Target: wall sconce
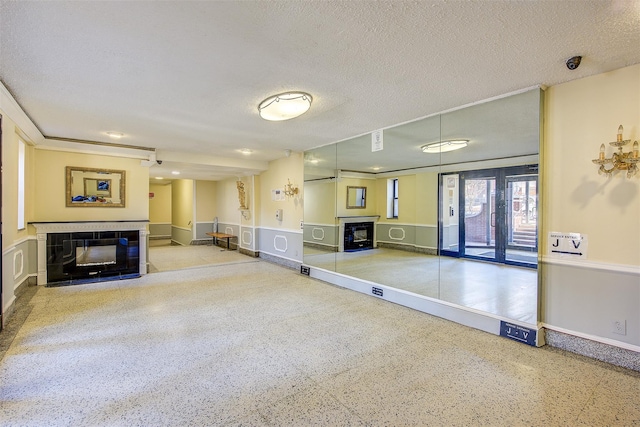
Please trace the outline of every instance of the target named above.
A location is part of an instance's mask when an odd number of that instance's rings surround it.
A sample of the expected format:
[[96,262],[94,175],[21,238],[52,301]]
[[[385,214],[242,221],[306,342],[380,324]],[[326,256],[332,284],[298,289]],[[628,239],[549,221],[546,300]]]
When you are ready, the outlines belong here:
[[[631,142],[631,140],[623,140],[623,127],[621,124],[618,129],[617,140],[609,143],[610,145],[618,148],[618,151],[613,153],[610,158],[605,158],[605,144],[601,144],[598,159],[591,160],[596,164],[600,165],[598,173],[606,175],[607,177],[611,176],[614,172],[626,170],[627,172],[626,177],[630,178],[637,174],[638,168],[637,164],[640,160],[638,143],[636,140],[632,146],[632,150],[628,152],[623,152],[623,146]],[[611,164],[612,168],[605,168],[606,164]]]
[[299,190],[297,186],[290,183],[290,181],[288,178],[288,182],[284,187],[284,192],[285,196],[290,197],[297,195]]

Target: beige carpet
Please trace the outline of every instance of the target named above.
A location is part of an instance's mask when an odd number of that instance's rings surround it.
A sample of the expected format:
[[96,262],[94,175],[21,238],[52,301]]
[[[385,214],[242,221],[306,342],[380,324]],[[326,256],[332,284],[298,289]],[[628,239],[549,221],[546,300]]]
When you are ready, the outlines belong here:
[[465,327],[371,297],[329,285],[267,262],[254,261],[155,273],[136,279],[52,288],[39,288],[31,301],[33,309],[0,363],[0,423],[4,426],[254,426],[525,426],[628,426],[640,424],[640,374],[556,350],[535,348]]

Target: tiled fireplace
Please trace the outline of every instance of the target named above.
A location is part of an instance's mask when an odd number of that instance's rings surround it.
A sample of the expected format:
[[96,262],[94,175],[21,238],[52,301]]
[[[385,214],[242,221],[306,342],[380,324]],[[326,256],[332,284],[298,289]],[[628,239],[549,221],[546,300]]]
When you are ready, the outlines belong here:
[[38,285],[57,286],[137,277],[146,273],[146,221],[114,221],[110,222],[69,222],[33,223],[37,231],[38,255]]
[[378,216],[352,216],[348,217],[338,217],[339,221],[339,245],[338,252],[353,251],[367,249],[372,249],[377,247],[376,236],[376,224],[379,218]]

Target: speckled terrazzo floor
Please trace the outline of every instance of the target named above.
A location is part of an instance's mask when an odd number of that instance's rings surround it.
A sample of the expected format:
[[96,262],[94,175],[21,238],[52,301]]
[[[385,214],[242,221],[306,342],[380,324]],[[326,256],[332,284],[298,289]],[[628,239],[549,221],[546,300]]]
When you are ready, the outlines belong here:
[[138,279],[54,288],[39,288],[31,300],[32,309],[0,363],[0,425],[5,426],[326,426],[489,426],[640,426],[640,374],[549,348],[534,348],[433,317],[413,310],[301,276],[297,272],[261,261],[153,273]]

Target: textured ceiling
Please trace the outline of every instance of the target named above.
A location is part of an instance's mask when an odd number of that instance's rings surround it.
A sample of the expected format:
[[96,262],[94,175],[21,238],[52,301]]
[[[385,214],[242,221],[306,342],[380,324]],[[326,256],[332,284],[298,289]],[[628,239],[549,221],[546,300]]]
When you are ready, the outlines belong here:
[[[640,1],[472,1],[379,1],[95,2],[12,2],[0,1],[0,79],[45,136],[93,141],[110,142],[105,132],[115,130],[126,134],[118,143],[155,149],[164,166],[153,166],[151,176],[180,164],[187,177],[210,179],[253,173],[264,167],[264,162],[284,156],[284,149],[302,151],[463,105],[536,85],[551,85],[640,63]],[[268,123],[257,115],[257,104],[269,95],[294,89],[310,92],[315,100],[309,112],[295,120]],[[583,55],[582,66],[570,72],[564,62],[573,55]],[[238,153],[240,147],[254,150],[250,157]]]

